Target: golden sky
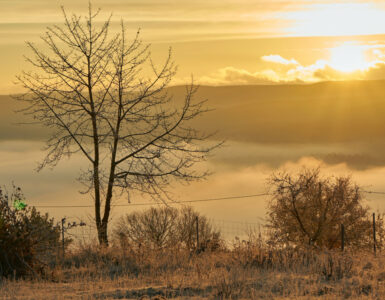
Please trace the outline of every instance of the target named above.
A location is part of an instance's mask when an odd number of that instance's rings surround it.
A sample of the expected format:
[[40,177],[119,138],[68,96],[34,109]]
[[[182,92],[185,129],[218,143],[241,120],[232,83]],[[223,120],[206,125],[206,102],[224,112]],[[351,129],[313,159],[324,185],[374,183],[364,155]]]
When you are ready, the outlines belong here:
[[[206,182],[175,188],[175,195],[183,200],[258,193],[265,190],[265,179],[278,168],[297,171],[304,165],[324,165],[326,173],[353,174],[355,180],[369,189],[385,190],[385,185],[382,179],[385,175],[384,142],[385,112],[383,82],[366,82],[356,85],[332,83],[326,81],[367,80],[385,80],[385,1],[274,0],[94,0],[93,6],[102,8],[101,22],[113,12],[113,30],[122,18],[133,35],[140,27],[142,39],[151,44],[154,61],[163,62],[170,45],[179,71],[173,83],[177,85],[189,81],[192,73],[198,83],[218,88],[201,88],[200,97],[208,98],[215,111],[196,125],[202,129],[219,130],[219,138],[227,139],[227,145],[208,163],[216,173]],[[33,204],[58,204],[89,203],[89,199],[79,195],[75,180],[82,162],[78,157],[60,164],[53,173],[49,170],[36,174],[33,170],[44,154],[41,150],[47,132],[43,129],[29,128],[11,125],[23,118],[13,112],[17,107],[8,96],[0,96],[0,184],[8,184],[13,181],[22,186]],[[25,41],[31,41],[39,45],[39,37],[49,25],[62,23],[61,4],[69,12],[86,13],[89,0],[0,0],[0,95],[20,91],[14,83],[16,74],[29,68],[22,57],[29,54]],[[239,202],[235,211],[233,202],[196,204],[200,211],[224,219],[254,221],[255,217],[264,215],[264,200],[249,199]],[[57,217],[75,212],[50,209],[50,213]],[[384,208],[385,203],[378,198],[372,207]],[[265,85],[262,87],[246,87],[246,85]]]
[[[102,8],[101,21],[113,12],[113,19],[116,25],[122,18],[133,35],[141,27],[143,41],[153,44],[153,54],[159,62],[165,57],[169,46],[173,46],[175,62],[180,66],[174,84],[186,83],[192,73],[199,83],[213,85],[287,83],[308,83],[329,80],[362,79],[384,79],[385,41],[385,1],[336,1],[322,0],[316,1],[302,0],[298,1],[284,0],[196,0],[192,1],[180,0],[143,0],[139,1],[127,0],[93,1],[93,6]],[[83,13],[87,10],[88,0],[67,0],[63,1],[41,0],[0,0],[0,7],[0,95],[16,91],[17,87],[13,83],[14,77],[20,70],[29,68],[22,59],[22,55],[29,55],[24,41],[33,41],[39,44],[39,37],[49,25],[62,23],[62,16],[60,6],[64,6],[68,12]]]

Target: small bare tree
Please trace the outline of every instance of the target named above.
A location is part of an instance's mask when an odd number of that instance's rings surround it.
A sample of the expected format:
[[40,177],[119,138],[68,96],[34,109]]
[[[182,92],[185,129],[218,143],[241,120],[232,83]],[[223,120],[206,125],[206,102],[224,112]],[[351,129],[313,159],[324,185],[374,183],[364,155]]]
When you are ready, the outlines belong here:
[[167,186],[174,180],[190,181],[205,177],[207,172],[192,171],[194,164],[205,159],[211,150],[218,146],[206,143],[207,136],[189,127],[188,122],[204,112],[204,101],[193,103],[193,96],[197,89],[193,85],[186,87],[186,95],[183,101],[174,100],[167,92],[167,87],[176,72],[170,53],[162,66],[158,69],[151,59],[148,45],[144,45],[139,38],[139,31],[133,41],[128,42],[123,21],[119,34],[109,35],[111,17],[100,26],[95,26],[95,19],[100,11],[93,12],[90,4],[88,16],[67,15],[63,8],[64,26],[56,26],[48,27],[46,33],[41,36],[45,49],[39,48],[31,42],[27,43],[34,55],[27,59],[35,68],[35,72],[23,72],[17,79],[28,92],[17,98],[29,103],[24,113],[32,115],[37,122],[53,129],[53,133],[47,143],[47,155],[39,167],[54,166],[65,156],[80,153],[88,160],[90,168],[80,176],[80,181],[86,185],[86,191],[92,193],[94,200],[96,225],[100,244],[108,245],[107,231],[112,200],[117,193],[137,191],[150,194],[154,199],[168,201]]

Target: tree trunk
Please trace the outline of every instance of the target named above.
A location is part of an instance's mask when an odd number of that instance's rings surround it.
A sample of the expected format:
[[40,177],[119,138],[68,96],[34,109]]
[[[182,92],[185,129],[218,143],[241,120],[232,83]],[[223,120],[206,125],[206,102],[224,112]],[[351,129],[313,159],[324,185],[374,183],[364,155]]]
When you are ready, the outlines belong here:
[[115,162],[118,144],[118,137],[120,126],[120,119],[121,111],[119,108],[118,119],[114,140],[114,145],[111,157],[110,172],[108,184],[105,205],[103,218],[101,222],[102,224],[101,237],[99,237],[99,241],[101,245],[108,246],[107,227],[111,208],[111,202],[113,195],[114,180],[116,164]]
[[100,246],[103,246],[108,247],[108,242],[107,227],[108,223],[107,222],[103,222],[98,225],[100,226],[97,226],[98,234],[98,238]]
[[[95,164],[94,167],[94,178],[95,208],[95,218],[96,226],[98,234],[98,238],[100,245],[104,245],[107,238],[104,239],[102,234],[103,230],[101,218],[100,208],[101,204],[100,197],[100,190],[99,173],[98,168]],[[107,234],[105,232],[105,238]]]

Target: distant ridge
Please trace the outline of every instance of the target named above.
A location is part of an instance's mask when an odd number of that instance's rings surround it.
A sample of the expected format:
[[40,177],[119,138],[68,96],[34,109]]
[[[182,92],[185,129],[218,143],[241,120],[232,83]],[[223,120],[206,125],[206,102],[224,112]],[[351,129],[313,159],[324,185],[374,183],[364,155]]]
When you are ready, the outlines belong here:
[[[385,141],[385,80],[375,80],[371,81],[358,81],[322,82],[304,85],[294,84],[272,85],[200,86],[196,95],[197,99],[208,99],[207,106],[214,109],[195,122],[194,126],[205,132],[218,132],[217,138],[258,143],[328,143]],[[21,104],[8,96],[2,95],[0,99],[0,139],[45,139],[48,133],[47,129],[43,129],[35,126],[16,126],[11,124],[24,121],[23,115],[13,113]],[[170,93],[176,96],[175,99],[182,99],[185,92],[185,86],[175,86],[169,88]]]
[[[340,86],[353,85],[351,84],[358,85],[370,85],[385,84],[385,79],[380,80],[351,80],[329,81],[323,81],[311,83],[281,83],[261,84],[227,85],[208,85],[202,84],[204,85],[196,84],[201,88],[257,88],[261,88],[265,87],[269,88],[276,87],[305,87],[328,86]],[[188,85],[173,85],[168,88],[171,89],[185,88]],[[13,93],[9,94],[3,94],[2,95],[0,91],[0,97],[8,97],[14,94]]]

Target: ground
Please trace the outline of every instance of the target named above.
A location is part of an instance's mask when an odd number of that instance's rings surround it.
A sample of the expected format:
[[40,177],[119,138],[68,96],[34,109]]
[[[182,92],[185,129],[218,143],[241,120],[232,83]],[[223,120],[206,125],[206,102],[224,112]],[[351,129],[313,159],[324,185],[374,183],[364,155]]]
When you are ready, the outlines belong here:
[[230,250],[224,249],[212,252],[208,251],[198,254],[179,249],[121,249],[117,247],[101,250],[94,246],[89,246],[70,252],[64,260],[50,266],[43,277],[39,279],[4,279],[0,286],[0,299],[7,299],[385,299],[385,255],[378,253],[376,257],[368,251],[350,252],[311,250],[302,249],[268,250],[244,243],[240,243]]

